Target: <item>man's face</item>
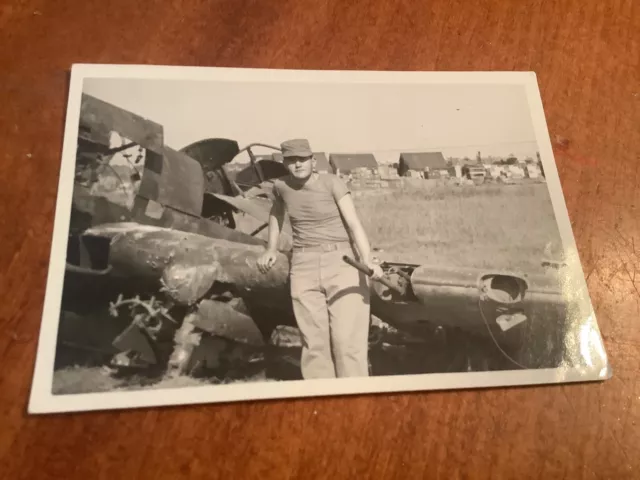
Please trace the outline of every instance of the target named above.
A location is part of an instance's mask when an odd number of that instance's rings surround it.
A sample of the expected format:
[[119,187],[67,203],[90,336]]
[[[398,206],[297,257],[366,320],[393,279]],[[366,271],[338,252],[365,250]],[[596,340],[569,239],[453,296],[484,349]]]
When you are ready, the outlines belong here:
[[284,159],[284,165],[295,178],[300,179],[305,179],[309,177],[313,172],[314,160],[312,156],[310,157],[288,157]]

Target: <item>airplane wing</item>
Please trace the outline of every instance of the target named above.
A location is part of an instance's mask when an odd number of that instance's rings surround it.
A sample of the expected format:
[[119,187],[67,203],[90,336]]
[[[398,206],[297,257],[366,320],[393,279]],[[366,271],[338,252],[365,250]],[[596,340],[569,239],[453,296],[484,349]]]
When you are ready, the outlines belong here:
[[[562,285],[557,276],[551,273],[518,273],[466,268],[445,267],[426,265],[381,264],[386,275],[385,282],[372,282],[371,313],[396,329],[429,339],[436,328],[458,329],[472,335],[487,339],[518,368],[536,368],[540,365],[558,365],[563,359],[567,334],[577,306],[564,295]],[[350,264],[366,272],[367,268],[350,260]]]

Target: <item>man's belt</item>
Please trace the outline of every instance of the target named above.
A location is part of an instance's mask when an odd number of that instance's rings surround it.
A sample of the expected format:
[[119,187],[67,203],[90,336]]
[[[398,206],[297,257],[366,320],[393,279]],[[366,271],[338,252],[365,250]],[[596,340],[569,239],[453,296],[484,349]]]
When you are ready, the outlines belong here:
[[293,247],[293,253],[309,253],[313,252],[318,253],[325,253],[347,249],[352,249],[352,244],[348,241],[340,242],[301,247]]

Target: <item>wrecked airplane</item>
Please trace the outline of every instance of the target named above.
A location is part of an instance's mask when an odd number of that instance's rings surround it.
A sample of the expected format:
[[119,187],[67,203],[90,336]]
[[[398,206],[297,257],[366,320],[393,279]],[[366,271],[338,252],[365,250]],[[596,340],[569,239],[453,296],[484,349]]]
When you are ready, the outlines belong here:
[[[266,242],[256,236],[266,225],[271,202],[271,180],[287,173],[279,162],[255,159],[254,148],[277,149],[257,142],[241,149],[233,139],[207,139],[176,151],[164,144],[162,125],[87,95],[82,96],[75,178],[58,344],[83,348],[83,331],[97,328],[90,319],[93,311],[109,309],[115,332],[102,338],[109,339],[109,363],[117,370],[159,369],[170,375],[189,374],[206,367],[218,365],[227,348],[205,348],[205,339],[218,338],[254,353],[279,344],[273,333],[295,326],[288,289],[289,252],[283,248],[273,269],[267,274],[260,273],[255,264]],[[372,282],[372,348],[386,344],[380,331],[411,339],[424,350],[437,341],[445,351],[455,342],[478,338],[486,347],[481,356],[501,359],[491,369],[556,367],[566,360],[564,346],[568,320],[572,316],[560,284],[553,272],[538,275],[445,268],[413,264],[381,263],[386,275],[381,282]],[[256,217],[264,226],[248,233],[237,228],[234,215],[240,212]],[[245,151],[251,164],[237,175],[229,175],[228,164]],[[455,370],[490,368],[471,364],[463,345],[463,365],[446,367]],[[377,367],[372,360],[373,375],[390,373]],[[343,259],[355,268],[366,269],[349,258]],[[65,327],[64,322],[70,312],[75,320]],[[122,139],[119,145],[112,141],[113,131]]]

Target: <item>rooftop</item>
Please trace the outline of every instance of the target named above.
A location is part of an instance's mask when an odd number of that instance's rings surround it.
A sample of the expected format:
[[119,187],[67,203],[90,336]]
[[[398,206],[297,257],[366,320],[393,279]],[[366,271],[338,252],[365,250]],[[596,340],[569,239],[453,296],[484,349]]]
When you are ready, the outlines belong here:
[[440,152],[420,152],[418,153],[402,153],[400,156],[400,162],[405,165],[408,169],[421,171],[426,168],[435,169],[447,169],[448,165],[442,153]]
[[358,168],[378,168],[378,164],[373,154],[367,153],[361,153],[357,154],[330,154],[329,163],[336,169],[338,169],[342,172],[346,173]]

